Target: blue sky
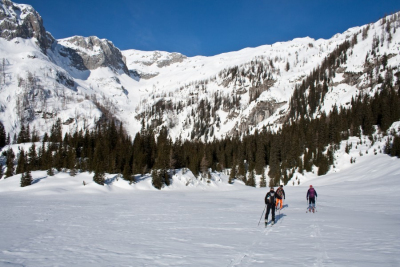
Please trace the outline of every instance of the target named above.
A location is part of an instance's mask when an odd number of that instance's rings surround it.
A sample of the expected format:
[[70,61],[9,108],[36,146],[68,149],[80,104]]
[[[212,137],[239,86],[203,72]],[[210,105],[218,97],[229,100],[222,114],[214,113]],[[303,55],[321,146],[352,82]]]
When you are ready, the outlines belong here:
[[359,26],[376,21],[385,15],[400,11],[400,1],[384,0],[332,0],[328,1],[322,0],[232,0],[228,1],[218,0],[98,0],[14,0],[19,3],[30,4],[39,12],[43,19],[45,28],[57,39],[78,35],[87,36],[96,36],[110,40],[120,49],[158,50],[173,52],[179,52],[188,56],[203,55],[207,56],[283,41],[291,40],[298,37],[329,38],[335,34],[343,32],[351,27]]

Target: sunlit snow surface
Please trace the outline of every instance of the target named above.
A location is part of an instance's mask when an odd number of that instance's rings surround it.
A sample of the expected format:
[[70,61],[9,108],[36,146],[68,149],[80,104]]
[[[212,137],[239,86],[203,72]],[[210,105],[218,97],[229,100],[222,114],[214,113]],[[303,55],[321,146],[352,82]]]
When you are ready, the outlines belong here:
[[[312,177],[299,186],[285,186],[286,198],[283,209],[276,217],[276,225],[265,228],[263,222],[258,223],[264,208],[263,199],[267,189],[247,187],[237,182],[233,185],[227,185],[227,176],[218,174],[210,185],[198,181],[189,174],[178,173],[174,178],[173,186],[159,191],[152,188],[149,179],[144,178],[134,185],[110,175],[104,187],[91,182],[92,174],[80,174],[74,178],[62,172],[48,178],[45,172],[34,172],[35,184],[25,188],[19,188],[19,175],[0,181],[0,212],[1,216],[0,239],[0,266],[268,266],[272,265],[287,266],[400,266],[400,234],[400,160],[379,153],[375,156],[371,153],[357,159],[357,164],[338,163],[340,171],[320,177]],[[310,183],[314,186],[318,194],[316,213],[306,213],[306,192]],[[83,187],[83,179],[90,184]]]

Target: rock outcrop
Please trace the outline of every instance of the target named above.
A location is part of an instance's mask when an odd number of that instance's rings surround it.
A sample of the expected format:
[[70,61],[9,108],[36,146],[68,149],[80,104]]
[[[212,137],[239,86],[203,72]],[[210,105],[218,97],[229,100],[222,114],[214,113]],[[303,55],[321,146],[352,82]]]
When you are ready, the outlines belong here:
[[59,52],[64,57],[68,57],[71,61],[72,66],[80,70],[93,70],[102,67],[110,67],[117,71],[121,70],[125,73],[129,75],[129,72],[124,57],[119,49],[115,47],[111,41],[93,36],[89,37],[76,36],[61,40],[58,42],[62,47]]
[[34,10],[31,6],[22,4],[16,4],[8,0],[0,0],[0,37],[5,38],[3,39],[11,40],[18,37],[26,39],[32,38],[36,38],[38,45],[41,49],[43,53],[46,53],[46,50],[51,47],[52,43],[54,42],[54,38],[45,30],[41,16]]
[[259,124],[261,122],[273,115],[276,111],[287,103],[286,101],[282,102],[277,102],[274,100],[270,100],[272,101],[260,101],[251,111],[247,118],[244,119],[243,118],[239,127],[240,133],[244,133],[251,126],[255,126]]
[[160,68],[168,66],[175,63],[179,63],[183,61],[183,60],[187,58],[187,57],[179,53],[174,52],[172,53],[171,53],[167,59],[161,60],[157,62],[157,66]]

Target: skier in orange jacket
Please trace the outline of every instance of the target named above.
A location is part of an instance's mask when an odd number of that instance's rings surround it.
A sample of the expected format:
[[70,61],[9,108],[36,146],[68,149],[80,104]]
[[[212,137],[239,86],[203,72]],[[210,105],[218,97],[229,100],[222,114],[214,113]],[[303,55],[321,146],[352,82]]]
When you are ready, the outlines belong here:
[[283,185],[280,185],[278,189],[276,191],[276,209],[278,209],[278,205],[280,204],[279,210],[280,209],[284,208],[283,207],[283,200],[281,199],[285,199],[285,193],[283,189]]

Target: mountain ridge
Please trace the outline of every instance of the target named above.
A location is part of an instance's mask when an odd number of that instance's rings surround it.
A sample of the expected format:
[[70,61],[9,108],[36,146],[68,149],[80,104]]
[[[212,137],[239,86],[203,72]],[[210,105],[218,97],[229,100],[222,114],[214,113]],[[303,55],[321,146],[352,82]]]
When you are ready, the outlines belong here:
[[[42,136],[59,117],[64,122],[63,131],[68,132],[95,126],[105,108],[115,118],[123,123],[129,134],[133,136],[144,127],[150,127],[157,131],[167,126],[171,138],[196,139],[204,141],[249,133],[267,126],[277,129],[286,120],[290,107],[290,100],[296,87],[334,51],[337,46],[346,41],[357,43],[346,55],[348,62],[333,70],[335,77],[330,77],[329,91],[326,95],[327,101],[322,100],[319,112],[329,112],[335,102],[346,105],[350,98],[342,96],[356,95],[362,91],[354,84],[360,84],[365,75],[366,55],[371,53],[377,38],[380,43],[380,49],[374,57],[379,59],[388,54],[387,65],[396,70],[400,60],[395,48],[400,37],[396,30],[400,25],[398,13],[386,17],[375,23],[349,29],[328,39],[298,38],[288,41],[230,52],[208,57],[201,56],[189,57],[176,52],[127,50],[121,51],[109,40],[90,37],[77,36],[56,40],[46,32],[39,14],[29,5],[14,4],[8,0],[0,1],[2,10],[2,35],[20,25],[33,26],[27,31],[18,30],[14,35],[3,36],[0,46],[0,57],[7,62],[3,65],[2,98],[9,100],[1,103],[3,111],[0,116],[8,132],[17,134],[22,124],[30,123]],[[372,74],[377,81],[379,75],[387,75],[386,70]],[[36,18],[35,23],[22,22],[29,17]],[[6,10],[20,10],[22,17]],[[34,95],[42,95],[39,102]],[[44,118],[42,114],[52,114]],[[349,75],[360,72],[364,74]],[[28,40],[39,40],[32,43]]]

